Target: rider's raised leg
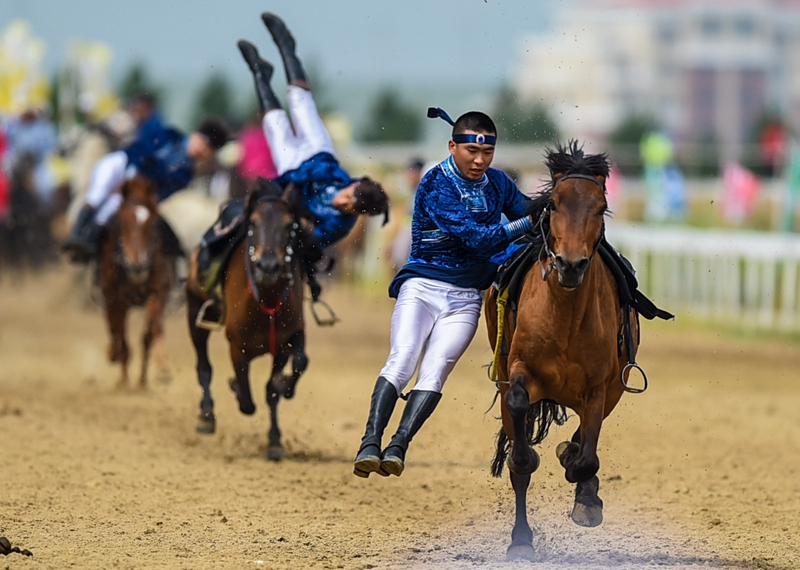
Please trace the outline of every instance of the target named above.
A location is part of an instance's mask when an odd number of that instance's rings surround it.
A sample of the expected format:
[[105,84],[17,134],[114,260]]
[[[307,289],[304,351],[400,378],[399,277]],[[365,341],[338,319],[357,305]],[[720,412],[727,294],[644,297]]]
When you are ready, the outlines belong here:
[[281,54],[287,78],[288,84],[310,89],[305,71],[300,60],[296,54],[296,42],[283,21],[275,14],[268,12],[264,12],[261,16],[273,39]]

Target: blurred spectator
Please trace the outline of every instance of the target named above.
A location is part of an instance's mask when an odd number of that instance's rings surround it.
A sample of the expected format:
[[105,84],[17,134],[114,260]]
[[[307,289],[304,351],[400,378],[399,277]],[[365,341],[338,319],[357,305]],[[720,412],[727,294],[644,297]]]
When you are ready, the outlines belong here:
[[6,124],[7,149],[3,161],[4,170],[8,175],[26,156],[30,161],[30,166],[33,171],[32,188],[41,203],[46,209],[50,204],[55,186],[53,174],[50,170],[47,160],[57,147],[57,139],[55,127],[42,113],[30,108],[17,118],[9,120]]
[[777,174],[786,154],[787,144],[787,136],[785,128],[781,125],[777,123],[769,123],[762,131],[758,141],[758,150],[761,161],[763,174],[768,177],[773,177]]
[[241,130],[238,138],[241,148],[241,156],[238,166],[239,173],[248,181],[253,182],[259,177],[271,180],[279,176],[273,160],[272,155],[261,124],[261,115],[258,115],[254,121],[247,125]]
[[395,222],[394,231],[389,234],[389,259],[393,273],[407,262],[410,254],[411,242],[411,222],[416,191],[423,175],[427,171],[424,162],[421,158],[413,158],[407,163],[404,173],[403,182],[398,189],[397,203],[402,210],[402,214],[394,216]]
[[[3,168],[0,168],[0,222],[4,219],[8,212],[9,198],[9,186],[8,179]],[[7,147],[7,140],[5,136],[4,130],[0,127],[0,165],[3,164],[5,154]]]

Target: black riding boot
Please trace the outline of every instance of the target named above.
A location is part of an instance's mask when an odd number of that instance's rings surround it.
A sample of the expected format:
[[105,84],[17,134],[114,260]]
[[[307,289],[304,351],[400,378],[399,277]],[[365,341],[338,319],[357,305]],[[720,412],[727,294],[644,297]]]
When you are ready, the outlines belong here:
[[295,52],[296,45],[293,37],[282,20],[276,15],[265,11],[261,16],[273,39],[281,54],[287,78],[287,83],[291,84],[297,82],[302,82],[307,84],[307,78],[303,66]]
[[317,279],[315,274],[316,270],[313,264],[307,264],[305,269],[306,275],[306,280],[309,287],[313,303],[318,301],[322,291],[321,285]]
[[404,469],[404,460],[409,443],[435,409],[442,397],[441,393],[430,391],[424,391],[412,390],[409,394],[399,426],[388,447],[384,450],[381,462],[381,469],[390,474],[400,476]]
[[274,69],[272,65],[260,58],[256,48],[253,44],[244,40],[240,40],[237,44],[253,75],[260,106],[263,113],[273,109],[280,109],[281,106],[270,85],[271,77]]
[[398,396],[396,388],[383,377],[378,377],[372,395],[370,409],[365,432],[358,452],[354,462],[354,474],[360,477],[367,478],[371,472],[378,471],[381,466],[381,439],[394,409]]
[[79,263],[86,263],[98,255],[99,243],[103,228],[94,221],[95,209],[87,204],[82,207],[78,214],[70,234],[67,238],[62,247],[63,251],[70,255],[71,261]]

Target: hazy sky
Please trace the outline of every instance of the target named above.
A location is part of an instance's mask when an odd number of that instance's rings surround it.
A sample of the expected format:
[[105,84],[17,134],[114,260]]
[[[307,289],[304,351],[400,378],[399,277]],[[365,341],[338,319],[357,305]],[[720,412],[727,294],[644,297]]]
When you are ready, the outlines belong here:
[[396,83],[434,80],[485,83],[506,80],[517,56],[520,38],[545,26],[549,9],[568,0],[224,0],[0,0],[0,28],[17,17],[30,21],[35,34],[47,42],[46,66],[52,70],[64,59],[60,56],[71,38],[102,41],[112,45],[115,55],[112,73],[117,78],[132,61],[145,60],[158,78],[205,75],[215,66],[222,66],[228,73],[246,73],[235,44],[243,37],[255,42],[269,58],[277,55],[258,16],[267,9],[282,16],[298,40],[299,53],[316,61],[327,75]]

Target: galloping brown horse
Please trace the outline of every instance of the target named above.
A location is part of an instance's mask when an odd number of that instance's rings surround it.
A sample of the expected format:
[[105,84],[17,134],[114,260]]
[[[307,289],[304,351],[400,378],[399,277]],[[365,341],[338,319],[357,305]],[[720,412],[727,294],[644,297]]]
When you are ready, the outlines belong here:
[[125,182],[121,190],[123,201],[118,213],[110,220],[102,245],[99,266],[100,285],[104,301],[104,307],[111,339],[108,356],[112,362],[119,362],[123,368],[119,386],[128,386],[128,365],[130,352],[126,339],[126,318],[131,307],[144,306],[146,313],[146,323],[142,341],[143,351],[139,384],[143,389],[147,383],[147,369],[151,348],[155,345],[160,373],[166,372],[165,360],[162,345],[164,311],[169,293],[175,282],[175,259],[166,254],[163,241],[162,220],[157,212],[155,186],[146,178],[138,176]]
[[[622,335],[623,313],[614,276],[597,252],[604,232],[604,217],[607,211],[605,184],[609,169],[605,155],[585,155],[573,140],[565,148],[559,145],[546,156],[551,178],[548,189],[535,198],[530,211],[542,241],[540,257],[524,278],[515,316],[506,308],[504,332],[508,350],[498,366],[502,421],[492,473],[499,477],[506,456],[516,500],[516,518],[507,558],[534,560],[533,535],[527,521],[526,497],[531,475],[539,466],[539,455],[530,447],[543,441],[552,422],[566,422],[565,406],[577,412],[581,424],[570,442],[562,442],[556,451],[568,481],[577,484],[572,520],[581,526],[596,526],[602,522],[602,502],[599,497],[597,446],[601,425],[623,394],[622,374],[627,381],[626,348]],[[490,341],[494,347],[497,337],[497,291],[492,288],[487,296],[486,313]],[[632,308],[630,314],[635,339],[638,335],[637,320]]]
[[[236,377],[229,382],[236,394],[241,412],[251,416],[255,411],[249,380],[249,363],[256,357],[269,353],[273,355],[272,371],[266,390],[266,398],[271,414],[271,427],[268,434],[267,458],[280,460],[284,455],[277,419],[277,405],[281,396],[288,399],[293,397],[296,383],[309,363],[305,351],[305,332],[303,312],[303,282],[298,254],[300,227],[294,209],[276,184],[263,180],[245,199],[246,234],[233,252],[221,278],[224,290],[225,328]],[[210,389],[212,370],[208,356],[208,329],[199,327],[198,316],[210,297],[202,293],[198,285],[197,262],[198,249],[193,253],[186,287],[189,328],[197,355],[197,372],[203,395],[200,405],[201,410],[197,431],[201,433],[215,433],[216,420]],[[292,355],[292,375],[287,377],[282,371]],[[219,307],[204,310],[206,316]]]

